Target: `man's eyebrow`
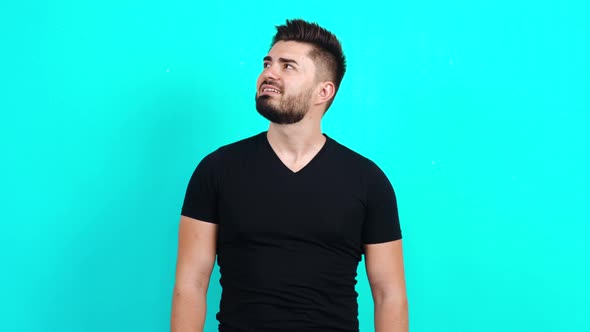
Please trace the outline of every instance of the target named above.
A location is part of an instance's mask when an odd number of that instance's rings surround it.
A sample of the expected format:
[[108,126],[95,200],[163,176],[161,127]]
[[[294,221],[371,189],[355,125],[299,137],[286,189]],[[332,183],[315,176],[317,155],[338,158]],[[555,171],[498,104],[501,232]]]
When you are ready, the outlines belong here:
[[[293,59],[285,58],[279,58],[278,61],[282,63],[293,63],[297,65],[299,64]],[[270,56],[265,56],[263,59],[263,61],[268,61],[272,62],[272,57]]]

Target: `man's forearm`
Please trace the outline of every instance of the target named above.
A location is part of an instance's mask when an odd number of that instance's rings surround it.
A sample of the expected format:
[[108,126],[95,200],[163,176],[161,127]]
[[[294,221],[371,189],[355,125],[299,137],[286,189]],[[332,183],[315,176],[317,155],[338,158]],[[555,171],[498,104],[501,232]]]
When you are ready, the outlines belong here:
[[171,321],[171,332],[203,332],[206,313],[206,290],[201,289],[194,287],[175,287],[173,297]]
[[409,330],[408,313],[408,306],[407,299],[384,299],[379,301],[375,301],[374,310],[374,318],[375,332],[406,332]]

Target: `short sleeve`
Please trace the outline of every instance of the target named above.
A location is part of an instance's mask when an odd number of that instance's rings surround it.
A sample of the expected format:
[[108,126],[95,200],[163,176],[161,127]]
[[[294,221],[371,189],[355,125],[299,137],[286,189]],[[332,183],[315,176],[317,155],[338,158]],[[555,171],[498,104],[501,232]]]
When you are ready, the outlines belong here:
[[216,163],[215,152],[207,156],[198,164],[190,179],[187,187],[181,214],[184,216],[207,222],[218,223],[218,182],[219,176],[217,173],[220,169]]
[[387,242],[401,239],[401,234],[396,197],[391,183],[381,169],[375,163],[370,162],[364,178],[366,191],[366,211],[362,237],[363,244],[373,244]]

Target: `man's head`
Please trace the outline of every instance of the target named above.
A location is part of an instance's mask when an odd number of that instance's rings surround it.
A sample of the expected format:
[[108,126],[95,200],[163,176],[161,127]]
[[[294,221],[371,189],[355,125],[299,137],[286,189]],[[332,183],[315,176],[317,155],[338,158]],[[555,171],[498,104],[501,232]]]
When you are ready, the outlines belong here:
[[259,77],[257,82],[256,105],[258,112],[272,122],[280,124],[289,124],[299,122],[307,113],[311,107],[321,107],[324,113],[331,104],[344,75],[346,65],[345,58],[339,41],[333,34],[316,24],[300,20],[287,20],[285,25],[277,26],[277,32],[273,39],[268,55],[264,59],[263,70]]

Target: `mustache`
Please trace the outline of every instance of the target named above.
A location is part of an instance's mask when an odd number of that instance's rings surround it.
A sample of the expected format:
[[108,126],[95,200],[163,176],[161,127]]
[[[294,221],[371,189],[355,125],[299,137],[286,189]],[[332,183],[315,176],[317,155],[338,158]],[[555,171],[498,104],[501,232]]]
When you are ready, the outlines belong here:
[[273,81],[266,80],[264,81],[260,84],[259,88],[263,86],[261,85],[269,85],[274,86],[278,88],[280,89],[278,90],[281,90],[281,86],[277,83]]

